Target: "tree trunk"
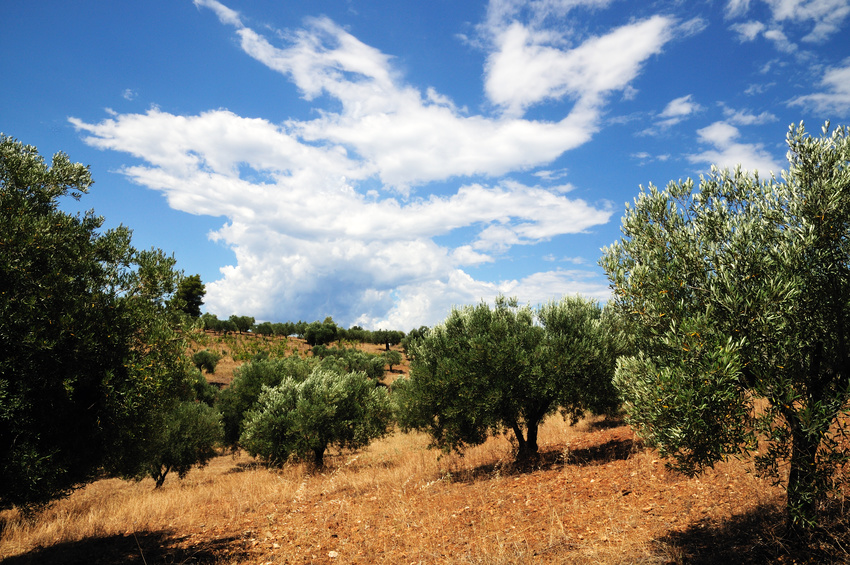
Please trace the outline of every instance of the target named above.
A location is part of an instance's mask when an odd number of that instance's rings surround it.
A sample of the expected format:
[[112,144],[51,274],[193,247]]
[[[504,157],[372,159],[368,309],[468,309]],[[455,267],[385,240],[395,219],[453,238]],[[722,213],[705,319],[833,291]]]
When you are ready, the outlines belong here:
[[511,426],[518,443],[518,449],[515,462],[519,463],[531,461],[537,457],[538,453],[538,429],[539,421],[528,422],[526,434],[524,435],[518,424],[514,421]]
[[164,483],[165,479],[171,468],[167,466],[162,468],[154,475],[155,483],[155,489],[160,488]]
[[818,436],[806,432],[797,418],[791,422],[792,440],[792,451],[787,491],[788,526],[790,531],[799,531],[814,523],[817,498],[817,472],[816,457],[819,444]]
[[313,449],[314,457],[314,463],[317,468],[321,468],[324,467],[324,454],[327,449],[323,446],[321,447],[317,447]]

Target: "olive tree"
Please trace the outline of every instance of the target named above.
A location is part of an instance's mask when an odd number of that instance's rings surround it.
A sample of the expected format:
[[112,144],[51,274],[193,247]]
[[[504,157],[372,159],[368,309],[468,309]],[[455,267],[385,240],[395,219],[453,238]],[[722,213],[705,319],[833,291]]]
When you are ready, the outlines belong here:
[[175,472],[182,480],[194,466],[203,466],[217,454],[215,447],[223,441],[223,428],[220,413],[206,403],[188,400],[174,403],[167,409],[162,411],[158,420],[158,426],[153,437],[149,441],[148,461],[141,471],[154,479],[156,488],[161,487],[170,472]]
[[[517,301],[498,297],[493,309],[485,303],[453,310],[444,322],[435,326],[409,345],[411,349],[410,377],[396,380],[393,384],[402,429],[422,429],[431,435],[433,446],[456,451],[484,442],[488,436],[511,430],[517,444],[517,461],[533,458],[538,452],[538,427],[545,417],[561,407],[568,413],[577,416],[587,408],[607,408],[616,404],[616,395],[610,393],[614,359],[606,353],[599,306],[579,298],[567,298],[542,308],[539,313],[540,323],[535,323],[535,312],[529,307],[518,307]],[[608,401],[594,401],[596,395]]]
[[388,432],[391,416],[389,397],[385,388],[376,388],[373,383],[364,373],[356,372],[341,374],[318,367],[302,382],[288,378],[274,388],[264,387],[256,409],[248,413],[240,442],[252,456],[257,456],[272,465],[282,465],[291,457],[310,458],[317,467],[323,467],[325,452],[329,446],[352,449],[367,446],[372,440],[382,437]]
[[248,316],[240,316],[234,314],[229,317],[228,321],[232,324],[232,328],[236,330],[241,334],[250,331],[255,322],[254,317]]
[[334,341],[337,339],[338,327],[331,317],[326,317],[323,322],[316,321],[306,326],[303,334],[304,338],[308,345],[312,346],[321,345],[325,345]]
[[313,361],[293,355],[283,358],[256,359],[237,368],[234,372],[234,378],[228,387],[222,390],[218,397],[216,405],[223,417],[225,443],[231,446],[236,446],[243,431],[243,423],[247,412],[255,408],[264,387],[275,387],[288,377],[296,381],[303,381],[313,369]]
[[[624,332],[635,352],[618,361],[615,382],[623,395],[630,420],[639,434],[686,474],[695,474],[730,456],[754,455],[759,472],[785,481],[790,526],[810,526],[816,519],[817,503],[842,474],[838,472],[849,456],[846,435],[850,375],[850,128],[824,129],[822,137],[812,138],[800,123],[787,133],[789,170],[767,179],[740,170],[716,170],[701,178],[698,189],[692,180],[670,183],[663,191],[651,185],[628,207],[622,221],[623,238],[605,250],[601,263],[613,286],[612,306],[620,311]],[[785,479],[779,471],[785,463],[791,471]]]
[[199,371],[204,370],[210,374],[214,374],[218,362],[221,358],[221,355],[217,352],[206,349],[193,353],[191,359],[192,363]]
[[123,227],[101,231],[103,220],[91,212],[74,216],[59,209],[62,197],[82,198],[93,182],[88,169],[58,152],[49,167],[36,149],[0,134],[0,373],[0,508],[14,505],[31,508],[42,505],[103,473],[124,474],[144,463],[142,444],[154,426],[153,415],[159,407],[185,390],[188,361],[179,329],[183,318],[172,299],[181,275],[174,271],[174,259],[157,250],[138,251],[131,246],[131,231]]

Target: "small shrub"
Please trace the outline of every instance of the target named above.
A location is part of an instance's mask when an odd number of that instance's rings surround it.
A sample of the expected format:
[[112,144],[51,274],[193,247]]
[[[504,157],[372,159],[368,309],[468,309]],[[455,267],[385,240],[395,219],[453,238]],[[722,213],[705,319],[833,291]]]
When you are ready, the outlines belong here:
[[171,409],[163,413],[159,436],[152,442],[150,458],[146,471],[155,481],[155,488],[161,487],[168,473],[174,470],[182,480],[194,465],[204,466],[216,453],[216,447],[223,440],[223,431],[221,417],[217,410],[203,403],[188,401],[184,401],[175,404]]
[[204,349],[193,354],[192,359],[192,363],[201,371],[205,370],[209,374],[214,374],[216,366],[221,357],[218,353],[207,349]]

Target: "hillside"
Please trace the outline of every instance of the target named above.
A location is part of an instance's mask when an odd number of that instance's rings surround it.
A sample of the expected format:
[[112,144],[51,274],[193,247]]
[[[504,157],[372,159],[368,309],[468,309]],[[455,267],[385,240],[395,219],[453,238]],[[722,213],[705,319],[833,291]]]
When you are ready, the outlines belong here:
[[[653,450],[644,448],[621,421],[590,418],[571,428],[558,416],[548,418],[540,433],[542,457],[532,468],[514,468],[510,444],[505,438],[495,438],[461,457],[428,450],[425,435],[397,433],[356,453],[330,453],[322,473],[300,463],[277,470],[259,466],[243,453],[220,455],[204,469],[193,469],[183,482],[170,475],[161,489],[154,491],[151,478],[137,483],[112,479],[95,482],[52,506],[30,523],[11,510],[0,514],[0,558],[10,565],[56,563],[169,563],[229,564],[234,563],[467,563],[490,564],[527,563],[847,563],[846,533],[837,525],[812,540],[782,540],[783,490],[753,476],[747,463],[728,461],[696,479],[669,472]],[[197,347],[225,347],[237,356],[253,347],[245,337],[229,342],[203,337]],[[213,376],[224,384],[240,361],[229,356]],[[297,339],[274,345],[300,349]]]

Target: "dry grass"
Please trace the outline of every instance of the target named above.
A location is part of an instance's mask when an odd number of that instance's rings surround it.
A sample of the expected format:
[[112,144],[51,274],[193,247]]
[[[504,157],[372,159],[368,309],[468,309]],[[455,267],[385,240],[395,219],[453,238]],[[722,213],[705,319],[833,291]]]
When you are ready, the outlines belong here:
[[358,453],[333,454],[322,473],[300,464],[273,471],[255,465],[245,455],[218,457],[205,469],[193,470],[183,482],[169,476],[163,489],[154,490],[151,479],[136,483],[111,479],[94,483],[48,509],[30,524],[10,510],[0,515],[5,524],[0,545],[0,556],[10,563],[463,563],[492,565],[514,563],[728,563],[815,559],[821,563],[831,550],[842,561],[835,544],[822,551],[803,553],[785,545],[775,533],[781,520],[782,491],[754,477],[741,462],[726,462],[699,478],[690,479],[669,472],[651,451],[636,447],[627,426],[607,427],[591,419],[571,429],[554,417],[541,430],[542,457],[534,469],[515,469],[511,463],[511,445],[503,438],[494,438],[463,456],[442,456],[426,448],[427,438],[417,434],[395,434]]
[[[205,468],[192,470],[183,482],[170,475],[162,489],[155,490],[150,478],[137,483],[114,479],[98,481],[56,503],[30,522],[13,510],[0,513],[0,560],[9,565],[71,563],[99,564],[256,563],[440,563],[494,565],[537,563],[621,564],[850,562],[850,535],[841,517],[805,541],[782,539],[784,492],[752,475],[750,465],[736,461],[723,462],[699,478],[690,479],[667,470],[654,452],[642,447],[622,423],[590,418],[571,428],[556,416],[546,421],[540,432],[541,457],[533,467],[517,468],[512,464],[512,445],[503,437],[495,438],[459,457],[428,450],[425,435],[397,433],[355,453],[330,453],[321,472],[301,463],[276,470],[257,466],[247,455],[221,455]],[[228,383],[238,362],[229,357],[220,362],[213,380]],[[222,348],[221,341],[205,340],[194,347]],[[306,350],[306,344],[289,340],[289,349]]]

